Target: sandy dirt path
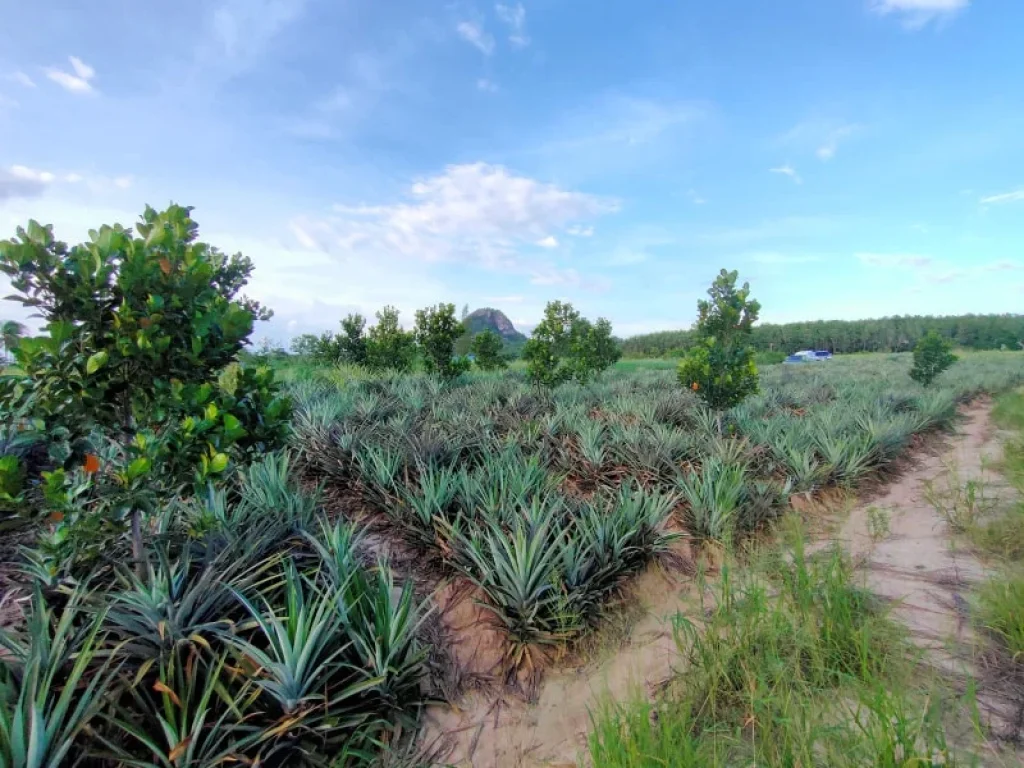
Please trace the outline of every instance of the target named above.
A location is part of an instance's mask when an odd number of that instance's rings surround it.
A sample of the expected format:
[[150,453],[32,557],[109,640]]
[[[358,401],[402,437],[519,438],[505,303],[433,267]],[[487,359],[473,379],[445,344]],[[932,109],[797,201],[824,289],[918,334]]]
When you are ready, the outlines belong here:
[[954,680],[983,679],[978,692],[979,710],[994,734],[1013,739],[1021,739],[1020,704],[1015,693],[984,684],[985,675],[978,662],[989,644],[975,632],[970,616],[972,588],[988,575],[984,564],[966,549],[959,547],[946,519],[928,497],[934,493],[949,503],[950,494],[972,482],[984,498],[980,505],[993,511],[1009,501],[1014,491],[994,469],[1002,455],[1002,440],[990,418],[991,401],[977,401],[962,412],[963,418],[956,435],[938,452],[916,457],[913,468],[883,490],[883,494],[854,508],[837,535],[866,575],[868,588],[892,602],[893,615],[909,628],[912,641],[926,650],[926,660]]

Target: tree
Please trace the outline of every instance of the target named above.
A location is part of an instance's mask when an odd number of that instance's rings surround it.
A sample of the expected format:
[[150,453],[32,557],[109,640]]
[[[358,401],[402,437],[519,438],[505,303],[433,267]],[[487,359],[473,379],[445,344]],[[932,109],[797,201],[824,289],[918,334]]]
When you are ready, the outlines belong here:
[[522,356],[527,362],[529,378],[535,383],[551,387],[573,379],[586,382],[614,363],[618,359],[619,351],[611,335],[611,325],[606,319],[599,319],[596,325],[585,319],[568,302],[554,301],[547,304],[543,320],[536,328],[524,347]]
[[317,350],[320,337],[311,333],[305,333],[293,339],[290,346],[292,354],[301,357],[314,357]]
[[952,345],[933,331],[925,335],[916,345],[913,351],[913,365],[909,376],[915,381],[926,387],[930,385],[940,374],[952,366],[958,359],[956,355],[952,353]]
[[338,347],[342,358],[345,362],[356,365],[367,365],[367,340],[364,334],[366,319],[360,314],[354,313],[346,316],[341,322],[342,333],[339,337]]
[[601,318],[591,326],[588,321],[583,321],[586,325],[582,333],[578,334],[577,345],[573,351],[576,359],[576,375],[579,380],[584,381],[588,380],[616,363],[621,358],[621,351],[618,344],[612,335],[612,326],[608,320]]
[[[20,295],[13,298],[41,314],[46,323],[43,335],[20,340],[14,354],[25,375],[0,393],[0,405],[10,413],[22,409],[41,424],[55,470],[44,477],[47,501],[66,505],[69,514],[87,502],[131,520],[133,552],[141,568],[140,515],[190,481],[200,484],[225,471],[231,458],[272,450],[285,438],[289,405],[280,395],[269,369],[243,368],[235,362],[249,340],[255,320],[271,313],[240,294],[252,271],[251,261],[240,254],[229,256],[198,240],[198,227],[188,208],[172,204],[165,212],[147,207],[134,233],[116,224],[91,231],[89,242],[70,247],[54,238],[52,228],[32,221],[10,241],[0,241],[0,267]],[[110,467],[99,467],[93,434],[98,430],[109,443]],[[84,468],[86,480],[74,479],[64,471]],[[119,488],[105,497],[96,488]]]
[[719,429],[721,430],[721,412],[737,405],[750,395],[758,392],[758,373],[754,358],[754,350],[749,343],[751,329],[759,314],[760,304],[749,297],[750,293],[749,284],[744,283],[741,289],[736,289],[737,271],[729,272],[723,269],[708,291],[710,299],[698,301],[698,319],[695,330],[697,343],[686,355],[678,366],[678,376],[681,383],[699,395],[710,408],[718,412]]
[[0,324],[0,342],[3,346],[4,358],[8,357],[18,342],[25,332],[25,327],[20,322],[8,320]]
[[399,310],[389,305],[376,313],[377,324],[368,331],[366,358],[367,367],[374,371],[408,372],[412,369],[416,352],[414,335],[403,330],[399,323]]
[[465,356],[456,356],[454,351],[455,343],[464,334],[464,327],[460,321],[456,319],[454,303],[443,304],[416,311],[415,338],[420,348],[426,370],[430,373],[435,373],[447,379],[452,379],[469,369],[470,362]]
[[471,349],[474,356],[474,361],[481,370],[490,371],[503,369],[507,367],[507,362],[503,353],[503,339],[491,329],[485,329],[473,337]]

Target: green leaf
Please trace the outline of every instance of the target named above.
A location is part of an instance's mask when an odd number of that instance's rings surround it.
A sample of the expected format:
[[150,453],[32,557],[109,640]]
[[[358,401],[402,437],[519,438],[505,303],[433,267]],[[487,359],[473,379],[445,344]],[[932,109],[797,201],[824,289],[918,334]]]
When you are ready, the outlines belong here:
[[131,462],[126,470],[126,474],[129,481],[133,480],[149,472],[151,465],[150,459],[146,457],[138,457]]
[[107,350],[101,350],[91,355],[88,359],[86,367],[87,374],[91,375],[95,373],[107,363],[109,356]]
[[223,472],[227,467],[229,462],[229,458],[227,454],[223,453],[218,453],[213,456],[210,465],[210,472],[215,473]]

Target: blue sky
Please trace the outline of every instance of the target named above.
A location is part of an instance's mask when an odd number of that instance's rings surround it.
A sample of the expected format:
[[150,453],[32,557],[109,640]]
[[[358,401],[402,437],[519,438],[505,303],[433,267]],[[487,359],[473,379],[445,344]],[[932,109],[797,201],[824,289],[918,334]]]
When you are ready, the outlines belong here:
[[[608,316],[620,336],[690,325],[697,301],[721,266],[741,270],[769,321],[927,313],[1024,311],[1024,57],[1019,53],[1024,6],[1019,0],[728,0],[709,2],[539,0],[435,3],[424,0],[92,0],[0,0],[0,237],[32,217],[55,226],[58,237],[75,243],[99,223],[133,223],[145,204],[193,204],[205,240],[252,257],[257,268],[250,292],[277,311],[256,334],[279,339],[334,327],[342,315],[395,303],[409,322],[414,309],[441,301],[498,308],[529,330],[550,298],[570,299],[586,316]],[[14,304],[0,316],[20,317]]]

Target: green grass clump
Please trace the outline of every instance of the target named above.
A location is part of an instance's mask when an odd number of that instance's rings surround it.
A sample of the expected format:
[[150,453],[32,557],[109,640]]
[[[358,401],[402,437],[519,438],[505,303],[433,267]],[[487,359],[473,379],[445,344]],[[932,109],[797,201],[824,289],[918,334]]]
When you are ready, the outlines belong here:
[[1016,659],[1024,653],[1024,573],[1009,573],[989,580],[980,587],[978,593],[978,621],[985,629],[993,634]]
[[888,618],[879,601],[855,583],[851,563],[838,549],[813,559],[806,556],[798,539],[790,556],[765,555],[743,576],[726,567],[705,608],[703,623],[678,616],[675,636],[685,662],[657,705],[638,697],[624,703],[608,703],[596,713],[589,743],[590,756],[596,766],[812,766],[906,766],[957,765],[945,739],[941,708],[903,693],[911,688],[914,652],[905,642],[901,628]]

